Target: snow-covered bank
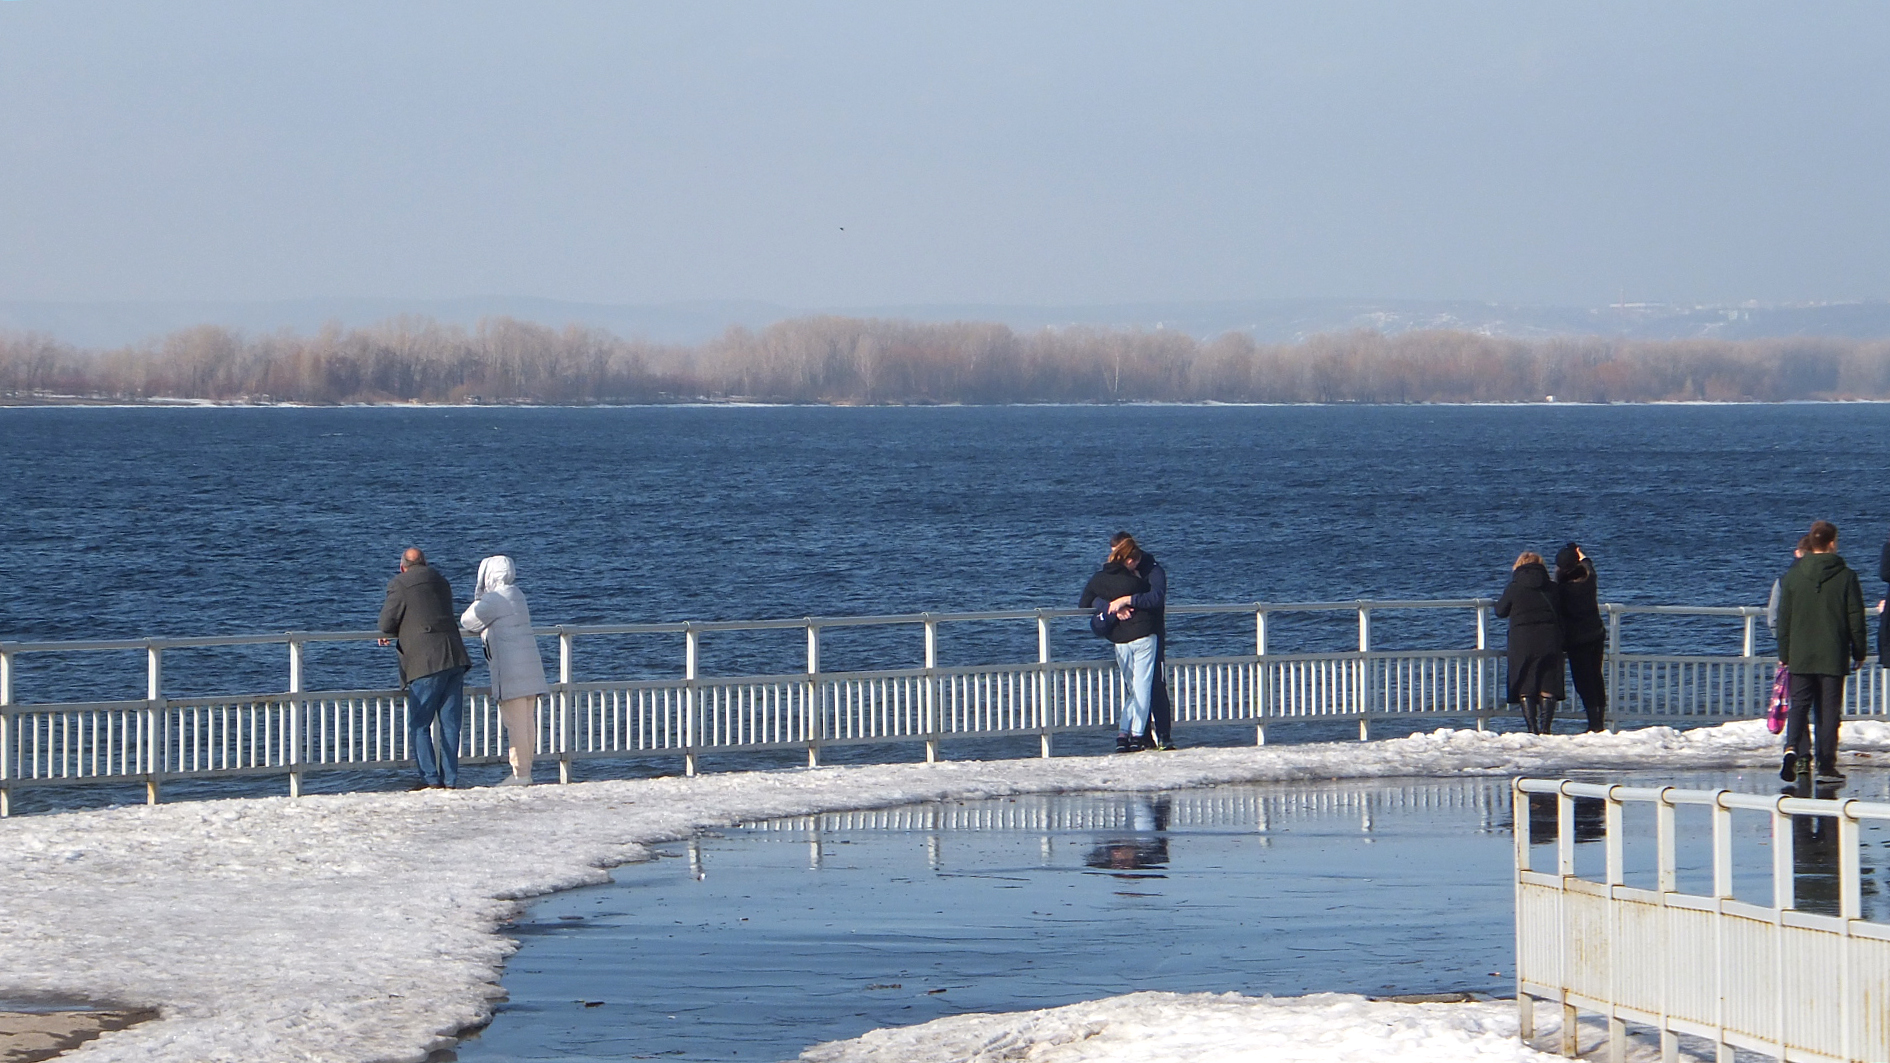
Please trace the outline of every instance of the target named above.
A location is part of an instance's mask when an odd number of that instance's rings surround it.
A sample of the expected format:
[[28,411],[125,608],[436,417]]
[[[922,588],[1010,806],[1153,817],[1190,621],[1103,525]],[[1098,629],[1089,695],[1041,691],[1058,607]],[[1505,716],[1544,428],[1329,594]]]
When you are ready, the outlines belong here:
[[[1574,769],[1705,768],[1772,761],[1777,740],[1755,722],[1681,733],[1662,728],[1619,734],[1543,738],[1449,730],[1378,743],[1184,750],[1173,754],[880,766],[500,789],[216,801],[12,819],[0,828],[0,994],[79,997],[161,1008],[161,1019],[99,1038],[76,1053],[83,1060],[418,1060],[457,1030],[484,1020],[498,995],[497,972],[513,945],[494,931],[524,897],[604,879],[602,868],[643,857],[643,844],[686,836],[697,828],[783,815],[1034,792],[1157,790],[1267,780],[1562,773]],[[1890,725],[1863,722],[1846,728],[1846,751],[1890,750]]]
[[[1378,1002],[1350,994],[1319,994],[1293,998],[1256,998],[1233,994],[1183,994],[1145,992],[1040,1011],[952,1016],[911,1027],[876,1030],[854,1039],[815,1046],[802,1054],[805,1063],[990,1063],[1022,1059],[1034,1063],[1242,1063],[1254,1060],[1281,1063],[1546,1063],[1565,1057],[1536,1050],[1518,1041],[1518,1017],[1514,1003],[1414,1004]],[[1561,1020],[1544,1007],[1538,1042],[1549,1043]],[[1635,1063],[1660,1058],[1657,1046],[1633,1045],[1627,1058]]]

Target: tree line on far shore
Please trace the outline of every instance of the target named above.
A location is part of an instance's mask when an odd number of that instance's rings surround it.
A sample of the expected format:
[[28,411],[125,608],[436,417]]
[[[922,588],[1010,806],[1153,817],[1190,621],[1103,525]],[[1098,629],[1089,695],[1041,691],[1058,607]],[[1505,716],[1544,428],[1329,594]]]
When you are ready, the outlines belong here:
[[1320,335],[1296,343],[1268,344],[1235,332],[1204,341],[1171,331],[1070,327],[1021,334],[999,323],[941,323],[817,316],[785,321],[757,331],[737,328],[698,346],[650,343],[577,326],[558,329],[505,317],[487,318],[471,329],[424,319],[396,319],[365,328],[328,328],[314,335],[247,335],[211,325],[185,329],[143,345],[103,351],[80,350],[39,335],[0,335],[0,402],[192,400],[313,403],[465,402],[574,404],[733,401],[846,404],[1206,402],[1305,403],[1535,402],[1759,401],[1890,398],[1890,342],[1834,338],[1645,341],[1591,337],[1519,339],[1443,330],[1384,335],[1369,330]]

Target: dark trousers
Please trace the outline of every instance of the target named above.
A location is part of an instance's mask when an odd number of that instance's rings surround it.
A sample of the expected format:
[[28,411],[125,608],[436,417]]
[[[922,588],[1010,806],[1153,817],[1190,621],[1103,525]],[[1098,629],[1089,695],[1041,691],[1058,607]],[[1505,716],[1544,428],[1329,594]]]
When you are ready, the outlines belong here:
[[1165,660],[1165,635],[1158,634],[1155,671],[1151,694],[1151,711],[1148,733],[1165,746],[1170,742],[1172,735],[1172,722],[1173,712],[1166,679]]
[[1566,655],[1573,684],[1584,706],[1590,731],[1601,731],[1604,726],[1606,703],[1603,657],[1605,643],[1598,641],[1589,645],[1571,646],[1566,649]]
[[1812,720],[1816,720],[1815,763],[1820,767],[1835,767],[1840,717],[1842,710],[1846,677],[1841,675],[1803,674],[1794,672],[1790,676],[1790,709],[1786,730],[1786,746],[1801,757],[1812,755]]
[[[425,783],[453,787],[456,783],[461,738],[463,703],[463,679],[468,668],[455,667],[411,680],[408,690],[408,720],[410,741],[421,778]],[[437,761],[432,726],[436,716],[440,724],[439,749]]]

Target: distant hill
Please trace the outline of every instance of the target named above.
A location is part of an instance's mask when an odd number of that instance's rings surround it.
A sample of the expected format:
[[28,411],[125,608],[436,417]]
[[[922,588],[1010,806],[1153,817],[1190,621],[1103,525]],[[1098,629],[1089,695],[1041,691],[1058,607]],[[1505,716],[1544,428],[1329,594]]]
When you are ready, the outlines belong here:
[[372,299],[311,299],[247,302],[60,302],[0,301],[0,332],[41,333],[83,348],[113,348],[136,344],[195,325],[214,324],[257,336],[287,330],[309,336],[332,324],[347,330],[407,315],[470,327],[481,318],[501,316],[557,327],[575,323],[650,342],[696,344],[717,337],[733,325],[757,330],[778,322],[822,313],[931,323],[961,321],[1001,323],[1021,332],[1080,325],[1117,329],[1174,330],[1202,340],[1234,331],[1264,343],[1296,342],[1313,335],[1362,329],[1393,335],[1424,329],[1445,329],[1494,336],[1524,338],[1587,335],[1641,339],[1754,339],[1818,336],[1864,339],[1890,339],[1890,302],[1717,306],[1634,304],[1600,307],[1521,306],[1465,301],[1303,299],[1061,306],[954,304],[796,308],[755,301],[694,302],[647,305],[582,303],[529,297],[489,296],[442,300]]

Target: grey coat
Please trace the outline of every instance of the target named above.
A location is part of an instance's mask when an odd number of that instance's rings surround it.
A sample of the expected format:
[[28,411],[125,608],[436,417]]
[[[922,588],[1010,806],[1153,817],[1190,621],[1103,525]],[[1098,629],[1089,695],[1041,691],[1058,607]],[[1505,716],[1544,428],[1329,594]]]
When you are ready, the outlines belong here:
[[429,565],[414,564],[388,583],[385,603],[380,614],[378,627],[382,633],[396,637],[403,688],[417,679],[456,667],[470,667],[471,662],[461,636],[448,581]]

